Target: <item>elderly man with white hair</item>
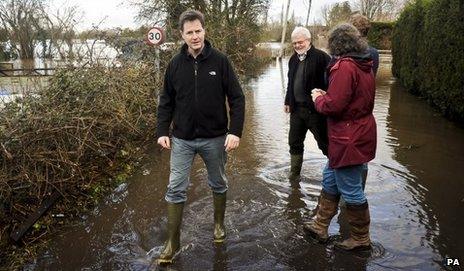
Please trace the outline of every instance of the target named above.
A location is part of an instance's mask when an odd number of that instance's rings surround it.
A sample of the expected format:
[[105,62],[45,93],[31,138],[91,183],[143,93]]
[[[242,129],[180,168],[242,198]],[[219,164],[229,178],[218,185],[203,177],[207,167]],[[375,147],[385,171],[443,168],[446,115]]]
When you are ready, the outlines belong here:
[[327,125],[326,118],[315,110],[314,104],[311,98],[311,91],[313,88],[324,89],[328,88],[325,73],[331,57],[325,52],[314,47],[311,42],[311,35],[309,30],[303,27],[296,27],[293,31],[291,36],[294,53],[289,60],[288,83],[285,101],[284,109],[286,113],[290,113],[290,128],[288,141],[290,146],[291,166],[289,177],[291,182],[299,180],[302,166],[304,149],[304,140],[309,129],[317,142],[318,148],[327,156],[328,146]]

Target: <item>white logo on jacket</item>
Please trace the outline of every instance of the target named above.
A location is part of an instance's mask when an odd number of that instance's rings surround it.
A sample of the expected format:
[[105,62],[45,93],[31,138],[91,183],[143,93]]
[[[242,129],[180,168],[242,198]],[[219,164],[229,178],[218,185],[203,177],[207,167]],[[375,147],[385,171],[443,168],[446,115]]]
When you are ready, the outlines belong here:
[[216,74],[216,72],[214,71],[210,71],[209,74],[213,76],[217,75]]

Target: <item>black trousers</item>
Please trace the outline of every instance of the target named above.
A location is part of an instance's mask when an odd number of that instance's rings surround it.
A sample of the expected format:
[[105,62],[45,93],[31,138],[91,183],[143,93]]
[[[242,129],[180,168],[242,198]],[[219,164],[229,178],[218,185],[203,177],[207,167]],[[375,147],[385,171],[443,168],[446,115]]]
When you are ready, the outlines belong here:
[[304,142],[308,129],[312,133],[317,143],[318,147],[324,155],[327,155],[328,149],[328,145],[327,124],[326,117],[314,111],[312,111],[307,107],[296,107],[294,111],[290,115],[290,125],[289,138],[288,140],[290,148],[290,154],[295,155],[303,154],[304,150]]

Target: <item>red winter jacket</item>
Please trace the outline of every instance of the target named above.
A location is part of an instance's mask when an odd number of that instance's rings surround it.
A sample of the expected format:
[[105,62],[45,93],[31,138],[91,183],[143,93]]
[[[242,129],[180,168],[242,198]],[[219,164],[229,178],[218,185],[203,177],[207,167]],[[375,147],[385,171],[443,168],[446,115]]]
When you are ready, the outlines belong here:
[[327,121],[328,127],[329,145],[328,149],[329,165],[332,168],[338,168],[351,165],[357,165],[370,161],[375,157],[376,147],[376,123],[373,114],[375,91],[375,82],[374,75],[372,71],[372,61],[368,59],[357,58],[345,56],[339,59],[331,66],[329,66],[329,86],[326,95],[320,96],[316,98],[315,105],[317,111],[328,116]]

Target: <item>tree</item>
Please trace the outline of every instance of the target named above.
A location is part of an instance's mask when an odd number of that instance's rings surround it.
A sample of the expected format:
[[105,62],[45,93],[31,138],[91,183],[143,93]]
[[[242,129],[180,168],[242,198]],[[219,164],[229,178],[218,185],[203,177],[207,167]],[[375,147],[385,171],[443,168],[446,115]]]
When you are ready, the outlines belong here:
[[322,7],[322,14],[323,20],[324,20],[327,27],[331,28],[336,25],[342,22],[347,22],[352,13],[352,11],[349,1],[344,1],[346,2],[336,3],[332,5],[326,5]]
[[82,14],[77,6],[63,6],[53,11],[51,10],[43,10],[44,18],[42,22],[41,31],[42,35],[40,39],[43,45],[43,50],[42,57],[52,57],[52,48],[56,49],[62,59],[67,58],[73,58],[74,54],[73,47],[73,39],[75,39],[76,35],[74,27],[82,18]]
[[305,22],[305,26],[308,26],[310,13],[311,10],[312,0],[308,0],[308,7],[307,14]]
[[6,31],[8,40],[14,49],[18,50],[21,59],[30,59],[34,57],[34,51],[40,29],[41,21],[44,17],[43,10],[43,0],[0,0],[0,20],[3,27]]
[[181,13],[189,8],[200,10],[205,15],[207,36],[214,46],[228,54],[236,64],[240,63],[244,63],[252,57],[257,43],[259,41],[261,29],[259,22],[264,20],[268,9],[270,5],[270,0],[162,0],[134,0],[133,4],[139,8],[138,20],[154,24],[160,24],[164,25],[167,31],[167,39],[175,41],[181,38],[178,29],[178,19]]
[[[47,6],[45,0],[0,0],[0,29],[2,29],[2,38],[8,41],[14,51],[17,51],[21,59],[30,59],[34,58],[34,51],[38,43],[42,43],[42,57],[51,57],[52,53],[52,46],[59,52],[62,57],[67,56],[72,56],[73,48],[72,40],[75,36],[74,26],[80,19],[80,14],[76,6],[64,6],[52,12]],[[62,50],[64,44],[66,45],[67,51]]]
[[353,0],[353,7],[371,20],[394,20],[399,14],[408,0]]

